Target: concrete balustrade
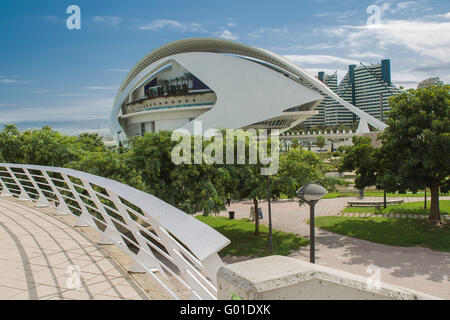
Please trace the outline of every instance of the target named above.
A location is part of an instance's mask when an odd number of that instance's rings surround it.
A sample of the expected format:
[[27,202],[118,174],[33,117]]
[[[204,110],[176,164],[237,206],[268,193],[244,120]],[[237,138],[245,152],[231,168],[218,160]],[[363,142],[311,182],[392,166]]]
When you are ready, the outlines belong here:
[[349,273],[291,258],[282,256],[271,256],[227,265],[219,269],[217,278],[218,284],[218,298],[227,300],[237,295],[245,300],[285,299],[298,300],[323,299],[328,300],[344,300],[349,299],[366,300],[370,299],[377,300],[409,300],[438,299],[438,298],[411,290],[383,283],[376,283],[376,272],[366,278]]

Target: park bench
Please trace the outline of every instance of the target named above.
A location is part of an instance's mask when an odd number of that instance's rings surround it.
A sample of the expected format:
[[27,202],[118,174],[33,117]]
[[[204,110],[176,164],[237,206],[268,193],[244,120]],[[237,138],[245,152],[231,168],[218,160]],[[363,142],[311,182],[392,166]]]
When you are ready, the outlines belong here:
[[[350,201],[346,204],[351,207],[380,207],[384,205],[384,201],[382,199],[381,201],[377,200],[357,200],[353,201]],[[404,200],[400,199],[398,199],[393,200],[387,200],[386,203],[388,205],[395,205],[402,204]]]

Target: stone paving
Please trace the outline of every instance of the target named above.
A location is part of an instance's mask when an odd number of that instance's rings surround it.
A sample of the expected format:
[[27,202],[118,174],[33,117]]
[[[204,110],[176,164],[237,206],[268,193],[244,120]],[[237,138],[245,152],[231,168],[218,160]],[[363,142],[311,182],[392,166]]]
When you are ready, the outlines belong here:
[[[125,262],[120,260],[121,265],[107,253],[113,248],[104,250],[84,234],[72,226],[44,211],[36,209],[25,203],[0,198],[0,299],[149,299],[148,290],[143,290],[123,268]],[[368,266],[375,265],[379,267],[382,281],[406,287],[446,299],[450,299],[450,254],[419,247],[407,248],[389,246],[344,236],[316,229],[316,262],[320,264],[368,277]],[[309,216],[308,206],[299,207],[296,201],[276,201],[272,207],[274,228],[298,234],[305,237],[309,236],[309,225],[305,224]],[[348,201],[355,198],[322,199],[316,207],[316,216],[335,215],[342,211]],[[237,219],[248,217],[252,201],[234,202],[229,209],[235,211]],[[309,248],[305,247],[293,254],[294,258],[309,260]],[[74,279],[76,268],[80,269],[81,280],[79,288],[70,289]],[[267,224],[267,202],[261,202],[264,215],[263,224]],[[424,200],[421,198],[404,198],[405,202]],[[159,292],[155,287],[151,292]],[[219,215],[228,215],[225,211]]]
[[96,244],[75,228],[52,216],[42,211],[20,203],[0,198],[0,299],[23,300],[33,300],[37,299],[54,300],[88,299],[93,300],[130,299],[136,300],[149,299],[148,295],[128,274],[121,266]]
[[[379,268],[382,282],[401,286],[445,299],[450,299],[450,253],[434,251],[427,248],[417,247],[398,247],[381,244],[350,237],[344,236],[316,228],[316,263],[340,270],[349,272],[363,276],[370,276],[368,267],[374,265]],[[309,207],[305,205],[300,208],[296,201],[290,201],[280,200],[272,203],[272,217],[274,229],[290,232],[309,238],[309,225],[305,223],[309,218]],[[323,199],[318,202],[315,211],[316,216],[323,216],[336,215],[346,207],[347,202],[357,198],[337,198],[333,199]],[[232,202],[228,210],[234,210],[236,219],[249,218],[250,207],[254,204],[250,201]],[[309,246],[302,248],[291,256],[302,260],[309,261]],[[267,225],[267,202],[263,201],[261,205],[264,217],[260,222]],[[404,202],[423,201],[423,197],[403,197]],[[366,200],[380,200],[380,198],[372,197],[365,197]],[[221,212],[220,216],[228,216],[227,212]],[[441,197],[442,200],[449,200],[450,197]],[[230,258],[230,262],[235,261]]]

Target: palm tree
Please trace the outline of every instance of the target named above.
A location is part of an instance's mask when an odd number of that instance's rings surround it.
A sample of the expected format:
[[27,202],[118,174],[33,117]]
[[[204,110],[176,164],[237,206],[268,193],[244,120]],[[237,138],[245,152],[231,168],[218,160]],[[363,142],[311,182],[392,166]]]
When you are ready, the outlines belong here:
[[322,151],[322,148],[326,145],[326,141],[324,137],[322,136],[318,136],[316,140],[316,146],[320,148],[320,151]]

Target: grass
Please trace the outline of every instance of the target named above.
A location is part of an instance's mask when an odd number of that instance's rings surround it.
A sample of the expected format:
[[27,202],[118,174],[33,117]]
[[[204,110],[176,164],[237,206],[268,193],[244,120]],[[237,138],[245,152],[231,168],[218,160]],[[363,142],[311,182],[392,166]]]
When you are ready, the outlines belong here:
[[316,217],[316,226],[323,229],[340,234],[370,241],[389,245],[407,247],[420,246],[429,248],[435,250],[450,252],[450,225],[436,226],[432,225],[425,219],[404,219],[376,217],[360,218],[333,216]]
[[[329,199],[341,197],[355,197],[359,196],[359,192],[330,192],[323,197],[323,199]],[[387,193],[387,197],[424,197],[424,192],[419,192],[415,194],[411,193],[400,194],[398,193]],[[383,191],[366,191],[365,190],[364,195],[368,197],[383,197]],[[440,194],[440,196],[449,196],[450,194],[446,193],[448,194]],[[427,195],[429,198],[430,194],[428,191]]]
[[350,207],[350,206],[343,209],[342,212],[355,213],[375,213],[376,209],[376,207]]
[[[271,255],[269,250],[268,227],[260,224],[260,236],[256,237],[254,234],[254,223],[250,222],[249,219],[231,220],[225,217],[205,216],[198,215],[197,219],[207,224],[229,239],[231,243],[219,252],[220,257],[229,255],[236,256],[261,257]],[[291,252],[309,244],[309,240],[298,236],[294,234],[280,231],[273,229],[273,239],[274,255],[289,255]]]
[[[397,205],[388,206],[386,209],[382,208],[380,213],[395,214],[410,214],[425,215],[429,215],[430,205],[430,201],[427,201],[427,209],[423,209],[423,200],[418,202],[410,202]],[[377,208],[373,207],[346,207],[343,212],[371,213],[375,213]],[[450,215],[450,200],[440,200],[439,202],[440,214],[443,215]]]

